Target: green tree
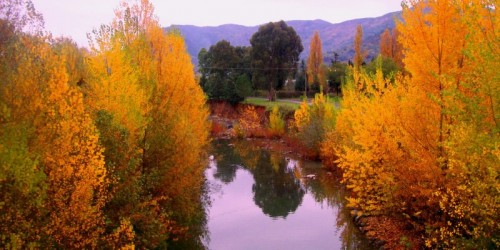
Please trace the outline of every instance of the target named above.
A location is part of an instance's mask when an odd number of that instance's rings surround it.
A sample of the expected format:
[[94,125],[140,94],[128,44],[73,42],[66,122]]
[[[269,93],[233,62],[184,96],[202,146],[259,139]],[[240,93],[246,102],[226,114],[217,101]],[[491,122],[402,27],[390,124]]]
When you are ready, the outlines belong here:
[[306,65],[304,60],[301,60],[299,68],[296,74],[295,83],[295,90],[298,91],[305,91],[306,81]]
[[330,90],[337,94],[338,96],[341,92],[341,87],[344,81],[346,74],[347,64],[345,63],[338,62],[334,60],[330,66],[327,73],[327,82],[328,80]]
[[253,75],[253,83],[255,88],[260,89],[268,89],[270,93],[270,100],[274,99],[274,91],[281,88],[289,76],[294,75],[297,69],[296,66],[299,60],[299,54],[304,50],[300,38],[292,27],[288,26],[283,20],[279,22],[271,22],[260,27],[258,31],[251,37],[250,42],[252,46],[251,60],[252,66],[254,70]]
[[199,65],[199,70],[202,75],[200,79],[200,84],[210,99],[221,100],[226,100],[234,104],[244,100],[245,97],[251,94],[251,89],[249,65],[249,48],[245,47],[233,47],[228,41],[222,40],[209,48],[209,50],[203,49],[198,53]]
[[396,73],[400,71],[400,69],[397,63],[394,59],[380,55],[380,56],[376,58],[366,65],[366,71],[371,74],[375,75],[377,69],[379,65],[377,64],[380,64],[383,75],[387,77],[391,78],[395,77]]

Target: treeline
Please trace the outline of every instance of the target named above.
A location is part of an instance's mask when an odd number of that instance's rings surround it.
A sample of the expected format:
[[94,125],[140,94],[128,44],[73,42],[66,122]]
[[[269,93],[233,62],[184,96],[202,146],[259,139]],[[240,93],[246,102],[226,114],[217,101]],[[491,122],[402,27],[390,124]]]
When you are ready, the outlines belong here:
[[[500,62],[499,37],[495,27],[499,25],[496,1],[479,1],[475,0],[447,1],[438,0],[428,1],[413,0],[404,2],[402,20],[397,21],[397,30],[383,32],[381,44],[383,56],[375,61],[375,72],[370,72],[370,66],[362,64],[363,55],[361,42],[362,28],[358,28],[355,44],[356,54],[352,66],[348,67],[340,109],[336,110],[319,94],[311,105],[303,103],[294,116],[299,135],[307,145],[317,150],[326,165],[343,173],[343,181],[351,192],[348,203],[360,217],[390,218],[405,222],[401,232],[391,232],[391,236],[399,234],[398,247],[421,248],[495,249],[500,247],[500,153],[499,149],[500,133],[500,93],[499,74]],[[383,72],[383,58],[390,58],[403,69],[392,73]],[[403,235],[409,231],[422,236]],[[383,232],[376,237],[388,237]]]
[[207,110],[203,92],[195,80],[193,68],[181,35],[174,31],[164,32],[154,14],[154,8],[147,0],[143,0],[132,5],[121,3],[111,24],[101,26],[89,35],[91,45],[90,50],[80,49],[69,39],[54,39],[43,30],[43,19],[30,1],[2,1],[0,7],[0,174],[0,248],[148,248],[163,247],[190,234],[195,236],[201,234],[205,218],[201,195],[203,191],[204,148],[208,140]]
[[[249,95],[266,95],[271,100],[276,99],[276,91],[281,91],[282,95],[289,97],[299,97],[302,93],[312,97],[316,93],[330,93],[337,96],[341,96],[341,87],[345,82],[347,66],[357,64],[365,66],[370,73],[375,73],[376,65],[375,59],[367,63],[364,58],[367,52],[361,50],[361,44],[362,30],[358,30],[359,34],[358,40],[357,57],[347,62],[338,61],[338,54],[334,53],[332,58],[328,65],[324,62],[321,39],[317,30],[312,37],[307,60],[300,60],[299,55],[303,50],[302,41],[293,28],[281,21],[264,25],[250,38],[250,46],[232,46],[227,40],[222,40],[207,49],[203,48],[198,54],[200,80],[200,84],[207,95],[211,99],[228,101],[234,104],[242,101]],[[389,74],[402,70],[402,61],[401,47],[397,41],[397,31],[386,30],[381,36],[381,55],[383,55],[383,72]]]
[[283,21],[263,25],[259,29],[250,39],[251,47],[234,47],[228,41],[223,40],[212,46],[208,50],[203,49],[198,53],[199,65],[199,71],[201,74],[200,84],[210,99],[225,100],[235,103],[242,101],[247,96],[252,94],[254,89],[265,90],[269,91],[269,98],[274,100],[276,90],[282,89],[287,82],[296,72],[299,56],[303,49],[300,37],[296,33],[294,29]]

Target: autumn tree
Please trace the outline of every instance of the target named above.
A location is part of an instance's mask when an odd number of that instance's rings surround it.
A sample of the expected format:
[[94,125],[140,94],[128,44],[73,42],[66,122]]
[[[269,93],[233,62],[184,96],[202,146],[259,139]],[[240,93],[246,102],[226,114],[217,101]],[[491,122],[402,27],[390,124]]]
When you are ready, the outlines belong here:
[[434,140],[437,144],[433,151],[437,166],[445,173],[445,177],[439,189],[431,199],[439,201],[439,208],[445,215],[434,224],[426,244],[433,246],[445,247],[495,244],[499,245],[498,233],[500,228],[492,222],[499,219],[494,211],[500,206],[488,197],[498,197],[498,193],[491,188],[495,185],[494,176],[500,172],[497,148],[492,143],[498,140],[498,102],[500,94],[497,83],[495,88],[495,74],[498,80],[498,73],[491,72],[491,66],[498,67],[498,37],[493,27],[499,23],[496,14],[496,2],[487,2],[470,0],[453,3],[445,1],[409,1],[404,9],[405,24],[398,24],[404,47],[406,68],[414,76],[411,81],[431,96],[434,112],[435,129]]
[[[37,13],[31,9],[32,3],[28,1],[1,1],[0,6],[0,74],[2,80],[2,87],[0,87],[0,197],[2,201],[0,205],[0,248],[19,248],[33,246],[39,243],[42,232],[42,225],[41,218],[44,214],[43,207],[46,200],[46,176],[40,163],[38,154],[32,150],[31,145],[34,132],[33,119],[38,109],[37,105],[42,97],[32,90],[37,86],[36,76],[43,78],[38,67],[32,67],[23,80],[17,69],[26,69],[26,66],[33,62],[30,52],[25,46],[33,39],[33,44],[39,44],[37,39],[28,35],[23,31],[30,22],[42,25],[43,21]],[[31,14],[31,19],[21,13]]]
[[38,136],[36,141],[37,149],[41,154],[48,183],[48,190],[49,222],[43,231],[54,238],[55,244],[72,248],[89,247],[96,247],[100,238],[104,232],[104,219],[102,210],[107,198],[106,171],[101,147],[98,142],[98,134],[89,115],[85,110],[82,94],[72,87],[68,86],[68,81],[64,68],[54,68],[54,74],[48,84],[48,96],[43,106],[44,114],[36,124]]
[[361,66],[364,62],[365,57],[366,55],[366,51],[362,48],[363,30],[361,25],[357,25],[356,32],[354,42],[354,52],[355,52],[353,60],[354,66],[357,71],[359,71]]
[[[110,25],[102,25],[90,33],[90,51],[85,61],[88,74],[81,88],[86,97],[85,102],[91,111],[100,134],[100,142],[105,148],[103,153],[105,157],[106,167],[109,172],[111,198],[106,205],[104,211],[109,222],[108,228],[117,230],[122,227],[122,221],[127,221],[133,226],[141,224],[137,229],[143,230],[149,234],[147,238],[140,234],[134,235],[125,241],[119,237],[115,238],[116,242],[105,242],[111,246],[134,244],[137,246],[154,245],[161,239],[165,239],[161,234],[166,231],[166,219],[154,211],[155,207],[151,197],[144,198],[143,180],[141,171],[143,154],[142,147],[145,127],[147,123],[148,100],[152,86],[152,65],[145,36],[145,27],[138,25],[139,15],[143,16],[147,15],[148,6],[144,6],[144,14],[141,5],[130,6],[123,4],[116,12],[116,17]],[[155,234],[145,230],[141,227],[149,227],[160,234]],[[154,220],[142,219],[147,216],[158,218]]]
[[145,141],[149,147],[144,149],[143,165],[146,184],[149,192],[159,197],[169,197],[161,203],[165,213],[171,213],[176,222],[184,226],[188,226],[195,232],[198,221],[203,220],[202,202],[199,198],[202,190],[204,164],[203,160],[204,148],[208,141],[208,111],[205,105],[205,96],[202,90],[195,80],[193,66],[182,36],[176,32],[171,32],[166,35],[159,25],[151,29],[152,45],[152,50],[156,52],[154,61],[157,74],[155,92],[151,100],[152,108],[149,114],[151,121],[145,132]]
[[[88,84],[83,88],[87,95],[87,101],[95,115],[97,125],[102,135],[101,141],[105,146],[106,164],[110,170],[113,190],[113,197],[106,207],[106,213],[112,222],[111,228],[126,235],[129,241],[109,242],[111,246],[133,244],[140,247],[154,247],[163,246],[170,240],[181,237],[188,230],[192,233],[196,233],[196,222],[204,220],[201,211],[203,205],[199,199],[203,179],[201,158],[204,146],[207,142],[207,112],[203,93],[199,85],[195,82],[193,69],[182,38],[177,32],[164,33],[154,15],[154,9],[150,2],[142,1],[134,4],[122,3],[113,22],[109,25],[103,25],[92,33],[92,51],[88,60],[89,76]],[[133,227],[133,231],[128,230],[127,225]],[[124,237],[111,237],[118,240]]]
[[495,16],[496,4],[477,1],[450,2],[438,1],[406,1],[403,10],[403,21],[396,25],[400,33],[399,40],[403,47],[405,67],[412,77],[396,77],[393,85],[383,73],[379,64],[376,74],[367,74],[362,71],[350,79],[343,90],[344,96],[335,131],[329,133],[321,148],[326,164],[338,163],[343,172],[345,184],[354,194],[348,199],[351,206],[371,215],[396,214],[424,236],[426,247],[443,248],[460,248],[498,246],[498,213],[499,203],[493,197],[498,197],[495,180],[500,170],[498,151],[493,142],[498,141],[497,109],[499,92],[494,82],[497,74],[492,69],[498,66],[497,38],[492,27],[498,22]]
[[269,115],[269,126],[271,133],[275,136],[281,137],[285,132],[285,121],[282,114],[280,113],[279,108],[277,105],[275,105]]
[[[2,245],[21,248],[35,246],[73,248],[96,247],[104,232],[104,220],[102,209],[107,197],[106,171],[102,155],[102,149],[98,142],[98,135],[93,123],[82,101],[82,95],[74,85],[68,84],[68,77],[64,62],[71,60],[67,54],[58,54],[50,45],[54,41],[31,29],[39,16],[33,8],[31,2],[19,1],[0,5],[8,10],[2,23],[11,28],[7,29],[10,39],[2,44],[2,49],[13,50],[14,54],[6,53],[2,60],[2,74],[6,88],[2,88],[0,102],[2,106],[2,128],[6,131],[13,129],[19,131],[6,136],[2,131],[2,177],[5,172],[5,180],[23,185],[22,190],[16,190],[16,186],[7,189],[4,198],[8,203],[2,206],[2,224],[7,225],[6,231],[2,231]],[[3,145],[8,145],[13,138],[18,138],[20,145],[5,150]],[[30,203],[25,198],[34,197]],[[22,168],[23,175],[16,174]],[[21,168],[11,164],[20,164]],[[13,201],[13,195],[19,196]],[[18,207],[17,212],[11,209]]]
[[0,209],[0,247],[11,248],[102,248],[165,247],[168,243],[188,233],[199,234],[200,228],[192,225],[202,224],[204,218],[203,203],[200,199],[203,177],[203,151],[208,139],[207,111],[203,93],[195,81],[192,67],[182,39],[178,33],[163,34],[149,1],[144,0],[134,4],[122,3],[111,25],[103,25],[91,34],[91,49],[87,52],[79,49],[71,39],[46,37],[42,32],[43,22],[30,1],[4,1],[0,3],[0,73],[3,83],[0,93],[0,188],[2,201]]
[[383,56],[388,57],[392,57],[392,41],[390,32],[388,28],[386,28],[382,34],[380,36],[380,54]]
[[269,90],[271,99],[274,100],[274,91],[281,88],[289,77],[294,75],[296,71],[300,53],[304,50],[300,38],[292,27],[288,26],[283,20],[279,22],[271,23],[261,26],[257,32],[253,34],[250,40],[252,46],[251,61],[254,72],[252,81],[256,89],[265,89]]
[[85,77],[86,71],[84,61],[85,50],[78,47],[78,45],[74,41],[69,38],[59,37],[53,41],[52,47],[55,53],[62,58],[65,58],[65,66],[68,77],[68,82],[73,85],[81,85]]
[[[405,61],[406,68],[413,76],[412,81],[436,99],[435,108],[439,117],[438,120],[437,136],[438,140],[436,146],[438,157],[443,157],[442,168],[447,169],[443,144],[446,139],[448,132],[447,126],[451,121],[446,112],[448,98],[445,93],[448,89],[455,88],[460,88],[463,73],[466,69],[465,56],[462,52],[466,44],[465,39],[466,29],[463,23],[452,18],[459,15],[458,11],[453,4],[442,1],[432,1],[426,4],[419,1],[410,1],[405,9],[403,17],[405,21],[405,25],[401,24],[397,26],[401,33],[401,40],[405,48]],[[433,11],[426,14],[424,8],[429,8]],[[425,22],[432,23],[432,26],[424,23]],[[415,7],[410,11],[409,6]]]
[[319,157],[320,146],[325,137],[325,134],[334,128],[335,120],[335,111],[332,103],[328,100],[328,96],[322,93],[317,93],[310,106],[306,100],[301,103],[299,109],[296,110],[294,114],[295,123],[294,125],[298,132],[298,136],[306,148],[310,150],[311,157]]
[[403,67],[402,62],[402,47],[398,40],[399,33],[398,33],[397,29],[393,29],[391,32],[388,28],[380,35],[380,54],[385,58],[389,58],[393,60],[398,66],[402,68]]
[[[47,178],[40,160],[39,153],[32,149],[34,135],[35,137],[34,118],[39,117],[42,94],[32,90],[37,89],[38,84],[46,80],[43,67],[39,64],[34,64],[34,58],[41,54],[34,54],[37,50],[24,45],[32,44],[34,46],[42,45],[37,38],[24,34],[15,23],[7,19],[0,19],[0,23],[7,30],[2,30],[2,38],[8,38],[1,42],[0,47],[1,54],[0,59],[0,75],[3,80],[0,90],[0,198],[2,202],[0,206],[0,248],[20,248],[34,246],[41,243],[42,228],[46,212],[44,208],[47,197]],[[4,17],[5,5],[0,10],[0,16]]]
[[323,59],[322,46],[318,31],[316,31],[311,39],[309,55],[307,62],[307,80],[310,87],[314,84],[318,85],[323,91],[327,92],[328,90],[326,83],[326,79],[325,74],[326,74]]

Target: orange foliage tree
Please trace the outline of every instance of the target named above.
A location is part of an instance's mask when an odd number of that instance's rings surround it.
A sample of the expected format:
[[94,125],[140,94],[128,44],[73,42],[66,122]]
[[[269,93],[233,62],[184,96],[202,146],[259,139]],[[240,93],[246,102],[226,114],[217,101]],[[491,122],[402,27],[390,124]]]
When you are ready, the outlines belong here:
[[307,77],[308,83],[310,87],[314,84],[318,84],[323,91],[327,92],[327,88],[325,72],[323,59],[322,46],[318,31],[315,31],[310,44],[309,56],[307,60]]
[[388,28],[381,34],[380,39],[380,54],[383,56],[388,57],[392,57],[392,41],[390,32]]
[[[166,240],[175,238],[189,226],[195,225],[197,220],[201,220],[199,196],[201,192],[203,177],[203,165],[201,161],[208,136],[207,112],[204,95],[195,80],[193,67],[181,36],[175,32],[165,34],[154,15],[154,8],[150,2],[144,0],[131,5],[125,2],[121,4],[111,25],[95,29],[91,55],[88,60],[89,74],[89,84],[84,88],[88,97],[87,101],[97,117],[98,126],[103,136],[102,141],[106,146],[107,165],[113,170],[111,176],[114,195],[108,206],[108,214],[113,220],[115,229],[123,228],[122,223],[127,222],[142,233],[131,238],[137,246],[153,247],[164,244]],[[131,190],[137,195],[132,196],[128,195]],[[130,245],[127,241],[121,245]]]
[[366,56],[366,51],[362,48],[363,30],[361,25],[357,25],[356,32],[354,42],[354,52],[355,52],[353,60],[354,67],[359,71],[361,66],[363,63]]
[[[43,23],[30,1],[6,1],[0,5],[3,29],[10,39],[3,41],[1,50],[6,52],[1,60],[1,73],[6,85],[1,89],[0,98],[2,109],[1,157],[2,167],[0,182],[6,202],[0,207],[2,216],[2,240],[1,245],[14,248],[37,247],[37,246],[74,248],[95,247],[104,231],[104,218],[101,211],[106,198],[106,172],[102,155],[102,149],[98,143],[98,135],[93,123],[82,102],[82,96],[75,86],[69,85],[64,63],[70,58],[66,55],[57,55],[49,43],[54,43],[39,32],[37,23]],[[18,138],[20,145],[13,147],[7,147],[13,138]],[[18,131],[7,135],[3,129],[7,131],[13,129]],[[21,184],[10,187],[12,182]],[[17,172],[22,169],[23,173]]]
[[163,247],[186,233],[200,233],[195,225],[203,223],[203,202],[200,197],[202,191],[204,148],[208,140],[207,110],[204,96],[194,77],[194,71],[181,36],[174,32],[165,35],[153,13],[153,6],[146,0],[134,4],[122,3],[111,25],[103,25],[92,34],[90,51],[81,50],[69,38],[53,39],[42,34],[43,22],[30,1],[12,1],[0,2],[0,75],[3,81],[0,91],[0,191],[0,248],[132,248],[136,246],[146,248]]
[[177,32],[170,32],[165,35],[161,27],[157,25],[151,29],[152,51],[155,59],[156,79],[155,91],[152,97],[149,116],[151,120],[146,129],[145,141],[147,145],[144,151],[143,166],[146,176],[146,183],[151,184],[148,188],[152,194],[168,197],[163,204],[167,213],[172,213],[174,218],[180,225],[193,226],[202,218],[197,210],[201,209],[200,198],[203,182],[203,171],[205,166],[203,160],[204,148],[208,141],[209,125],[207,121],[208,115],[208,110],[205,104],[205,96],[195,80],[193,66],[182,37]]
[[403,21],[398,23],[399,41],[403,45],[404,63],[411,78],[396,77],[394,85],[382,75],[380,66],[374,76],[355,69],[346,86],[341,110],[338,115],[336,130],[328,134],[321,151],[329,163],[338,163],[343,172],[345,182],[354,195],[349,198],[349,204],[367,214],[390,214],[405,220],[424,235],[425,244],[429,247],[446,248],[458,248],[498,246],[499,219],[497,211],[500,207],[497,177],[500,171],[498,148],[499,133],[498,120],[498,100],[500,96],[498,85],[498,74],[492,69],[498,66],[498,37],[492,28],[497,24],[495,3],[470,0],[455,2],[435,0],[431,1],[407,1],[403,11]]
[[398,40],[399,33],[398,33],[397,29],[393,29],[391,32],[388,28],[380,35],[380,53],[383,57],[387,58],[391,58],[394,62],[396,62],[399,67],[403,68],[402,59],[402,47]]
[[98,143],[98,135],[92,120],[84,107],[81,93],[67,84],[68,80],[63,67],[56,67],[52,76],[48,83],[47,95],[42,110],[43,114],[35,124],[38,136],[35,142],[35,148],[40,152],[48,184],[47,196],[48,215],[49,219],[44,231],[54,239],[57,245],[73,248],[96,247],[101,236],[104,232],[104,218],[102,212],[106,199],[106,171],[101,147]]

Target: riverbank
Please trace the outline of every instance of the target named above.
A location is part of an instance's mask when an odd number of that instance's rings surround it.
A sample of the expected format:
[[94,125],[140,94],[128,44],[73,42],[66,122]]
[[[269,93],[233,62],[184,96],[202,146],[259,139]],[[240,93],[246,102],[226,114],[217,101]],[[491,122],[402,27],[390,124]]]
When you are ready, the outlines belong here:
[[[239,138],[253,141],[260,146],[273,151],[291,154],[303,159],[320,161],[319,156],[314,152],[306,148],[297,138],[293,136],[289,128],[292,127],[293,119],[293,110],[284,113],[283,118],[285,121],[285,133],[282,135],[277,135],[271,132],[268,127],[269,121],[269,111],[266,107],[249,104],[238,104],[233,106],[225,102],[210,102],[210,108],[211,114],[210,119],[212,123],[211,136],[215,139],[226,139]],[[253,107],[257,116],[258,123],[250,134],[243,135],[237,131],[241,119],[243,119],[244,111],[247,107]]]
[[[212,137],[215,139],[226,139],[241,138],[239,139],[250,141],[257,146],[270,151],[277,152],[303,159],[320,161],[319,156],[314,152],[306,148],[293,133],[289,128],[294,121],[293,112],[289,112],[284,114],[287,130],[285,134],[281,136],[276,136],[266,130],[269,123],[269,111],[265,107],[248,104],[240,104],[233,106],[223,102],[211,102],[210,104],[212,127]],[[393,216],[384,215],[368,216],[360,215],[356,210],[351,211],[353,221],[372,243],[375,248],[386,249],[422,249],[424,246],[420,235],[406,219]],[[253,107],[258,118],[259,125],[255,132],[247,136],[243,136],[237,132],[239,122],[245,109],[250,106]],[[341,176],[340,172],[331,169],[337,176]]]

